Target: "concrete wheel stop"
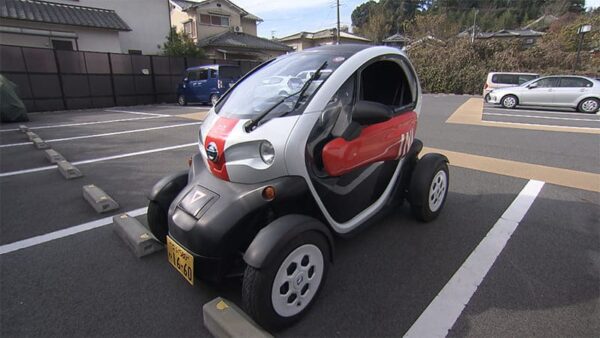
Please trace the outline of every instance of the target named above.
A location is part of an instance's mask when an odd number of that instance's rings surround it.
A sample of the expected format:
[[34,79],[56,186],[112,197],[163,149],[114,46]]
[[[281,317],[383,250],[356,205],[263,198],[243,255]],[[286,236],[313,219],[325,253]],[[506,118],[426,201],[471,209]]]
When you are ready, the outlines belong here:
[[66,161],[64,157],[54,149],[47,149],[49,150],[45,150],[45,156],[50,163],[55,164],[61,161]]
[[111,197],[98,187],[92,184],[93,185],[89,185],[83,186],[83,196],[86,201],[93,207],[96,212],[102,213],[118,209],[120,207],[118,203]]
[[32,141],[34,146],[38,149],[45,149],[49,148],[48,144],[43,140],[40,137],[36,137],[31,140]]
[[59,171],[67,180],[82,177],[83,175],[79,169],[74,166],[69,162],[65,160],[61,160],[56,163]]
[[203,306],[204,325],[214,337],[220,338],[247,337],[274,337],[259,326],[246,314],[237,306],[232,302],[220,297],[217,297]]
[[136,257],[140,258],[161,250],[164,248],[163,244],[158,241],[143,224],[134,217],[132,217],[125,213],[113,217],[114,230],[128,246],[135,255]]

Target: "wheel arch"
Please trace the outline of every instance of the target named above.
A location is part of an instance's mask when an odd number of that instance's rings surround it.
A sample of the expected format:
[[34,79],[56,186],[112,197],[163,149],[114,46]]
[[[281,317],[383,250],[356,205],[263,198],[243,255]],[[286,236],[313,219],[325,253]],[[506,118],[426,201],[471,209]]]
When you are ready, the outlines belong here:
[[278,253],[291,239],[306,232],[317,232],[325,238],[328,244],[329,250],[329,258],[333,262],[334,246],[333,238],[330,231],[325,224],[318,220],[309,216],[298,214],[289,214],[278,218],[259,231],[245,252],[243,258],[246,263],[251,266],[258,269],[268,266],[274,263]]

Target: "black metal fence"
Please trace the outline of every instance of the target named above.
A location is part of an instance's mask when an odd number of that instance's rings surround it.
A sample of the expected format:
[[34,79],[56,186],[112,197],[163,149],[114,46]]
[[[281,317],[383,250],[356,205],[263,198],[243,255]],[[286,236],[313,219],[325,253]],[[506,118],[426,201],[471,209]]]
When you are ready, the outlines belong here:
[[181,81],[184,70],[189,67],[208,64],[239,64],[244,74],[260,63],[249,61],[236,61],[179,57],[138,55],[76,51],[69,51],[4,45],[0,45],[0,73],[18,86],[18,93],[29,111],[47,111],[69,109],[79,109],[159,103],[175,102],[177,85]]

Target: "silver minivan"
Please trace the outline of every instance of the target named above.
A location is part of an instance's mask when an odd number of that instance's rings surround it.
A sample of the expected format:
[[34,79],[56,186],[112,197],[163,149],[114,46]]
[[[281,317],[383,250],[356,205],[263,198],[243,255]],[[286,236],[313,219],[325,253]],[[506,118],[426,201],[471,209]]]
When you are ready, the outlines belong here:
[[483,96],[487,102],[489,92],[495,89],[507,87],[517,86],[534,79],[539,77],[539,74],[533,73],[509,72],[490,72],[487,76],[486,81],[483,88]]
[[600,81],[591,78],[580,76],[564,75],[566,76],[547,76],[527,82],[519,86],[497,89],[490,92],[488,103],[499,104],[506,108],[514,108],[517,106],[535,106],[554,107],[573,108],[585,113],[594,113],[598,111],[600,106]]

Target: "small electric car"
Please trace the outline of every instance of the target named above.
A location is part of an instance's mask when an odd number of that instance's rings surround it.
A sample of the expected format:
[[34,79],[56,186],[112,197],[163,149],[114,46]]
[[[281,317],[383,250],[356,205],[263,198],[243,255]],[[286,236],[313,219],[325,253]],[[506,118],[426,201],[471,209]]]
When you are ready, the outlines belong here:
[[[323,284],[334,255],[334,235],[347,236],[364,226],[375,222],[384,212],[408,200],[416,217],[423,222],[436,219],[443,208],[449,185],[448,160],[443,155],[431,153],[418,158],[423,145],[415,136],[421,104],[421,90],[415,71],[405,54],[397,48],[359,45],[337,45],[319,47],[282,56],[264,63],[246,75],[225,93],[209,113],[199,131],[199,152],[191,160],[190,169],[164,178],[155,185],[149,197],[148,222],[152,233],[167,245],[168,260],[190,284],[200,280],[216,283],[227,277],[243,276],[242,300],[245,311],[260,324],[270,329],[277,329],[291,324],[303,315],[315,300]],[[314,72],[295,92],[283,95],[276,90],[268,95],[258,90],[265,79],[294,76],[305,71]]]

